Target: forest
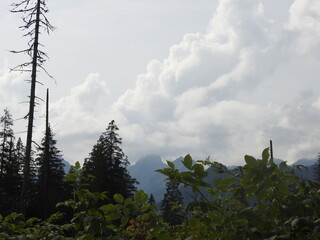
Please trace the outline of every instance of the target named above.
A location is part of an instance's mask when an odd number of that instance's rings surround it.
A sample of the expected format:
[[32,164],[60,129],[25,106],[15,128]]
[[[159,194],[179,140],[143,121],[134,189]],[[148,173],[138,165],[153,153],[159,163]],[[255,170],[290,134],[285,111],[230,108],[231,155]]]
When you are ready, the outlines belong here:
[[[25,117],[28,121],[26,143],[20,138],[16,138],[13,129],[14,121],[9,109],[5,108],[0,120],[0,239],[75,239],[80,240],[119,239],[157,239],[161,240],[178,239],[193,240],[218,239],[320,239],[320,153],[315,166],[314,179],[304,179],[297,176],[296,172],[305,168],[303,165],[289,166],[285,162],[275,163],[271,147],[263,150],[261,157],[244,156],[244,165],[230,169],[218,162],[210,161],[210,159],[194,160],[191,155],[186,155],[181,161],[186,170],[179,170],[172,161],[167,161],[167,167],[156,170],[166,178],[166,191],[161,202],[157,204],[152,194],[148,195],[142,190],[138,190],[139,183],[128,171],[129,161],[121,146],[123,141],[119,134],[119,129],[113,119],[100,136],[82,165],[78,161],[66,172],[62,153],[57,147],[54,130],[50,125],[49,112],[49,92],[47,91],[45,131],[42,140],[39,144],[34,141],[33,136],[35,109],[37,104],[36,85],[40,83],[37,79],[38,71],[42,70],[51,78],[44,66],[47,56],[40,41],[40,33],[54,30],[47,17],[48,9],[46,0],[22,0],[12,5],[11,12],[22,14],[23,25],[19,27],[26,32],[24,36],[30,38],[26,50],[12,50],[14,54],[26,54],[30,57],[29,61],[20,64],[10,70],[31,73],[30,80],[29,108]],[[188,200],[184,199],[182,189],[188,190]],[[221,177],[210,179],[214,173]]]

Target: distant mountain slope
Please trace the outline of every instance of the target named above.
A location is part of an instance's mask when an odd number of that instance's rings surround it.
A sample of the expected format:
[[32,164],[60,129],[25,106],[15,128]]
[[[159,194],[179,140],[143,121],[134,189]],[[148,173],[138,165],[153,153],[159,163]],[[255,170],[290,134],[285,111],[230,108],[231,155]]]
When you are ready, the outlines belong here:
[[71,164],[67,161],[63,159],[62,158],[62,163],[65,164],[64,170],[66,174],[68,173],[71,167]]
[[[136,178],[139,182],[137,188],[145,191],[148,195],[153,194],[156,202],[160,202],[163,198],[166,189],[165,185],[166,183],[165,176],[155,171],[161,169],[168,167],[167,164],[163,163],[159,155],[150,155],[142,158],[138,160],[136,164],[127,168],[132,177]],[[173,161],[175,167],[181,171],[186,171],[186,169],[182,163],[183,157],[180,157]]]
[[[165,192],[165,182],[166,184],[165,176],[155,171],[155,170],[164,168],[168,167],[167,164],[163,163],[160,156],[154,155],[149,155],[138,160],[136,164],[128,168],[129,173],[130,171],[131,176],[136,178],[139,182],[138,188],[143,190],[150,195],[152,193],[155,199],[158,203],[162,200]],[[314,180],[314,163],[317,161],[314,159],[300,159],[290,166],[297,165],[305,165],[305,167],[300,169],[301,170],[295,169],[296,175],[302,179]],[[213,173],[211,168],[206,170],[210,173],[206,179],[207,182],[213,185],[214,181],[218,178],[224,178],[229,177],[228,174],[223,174]],[[180,171],[185,171],[187,170],[182,163],[183,158],[180,157],[173,161],[176,168]],[[192,191],[189,189],[184,189],[181,185],[181,190],[184,196],[185,202],[189,202],[192,197]],[[278,159],[274,159],[275,164],[280,164],[284,160]],[[227,169],[232,169],[238,166],[228,166]]]
[[315,164],[317,160],[316,158],[303,158],[296,161],[296,162],[291,165],[299,165],[310,166]]
[[165,177],[161,174],[154,170],[165,168],[167,165],[162,162],[160,156],[154,155],[149,155],[138,160],[136,164],[127,168],[131,176],[135,178],[140,182],[137,188],[145,191],[148,195],[153,194],[154,197],[157,203],[162,200],[163,194],[165,187]]

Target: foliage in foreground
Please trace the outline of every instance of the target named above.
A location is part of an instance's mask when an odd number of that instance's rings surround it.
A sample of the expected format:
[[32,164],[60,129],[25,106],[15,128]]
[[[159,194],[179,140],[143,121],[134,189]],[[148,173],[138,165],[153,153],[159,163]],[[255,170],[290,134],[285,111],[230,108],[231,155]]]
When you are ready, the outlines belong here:
[[[229,170],[219,163],[206,161],[198,161],[194,163],[188,154],[182,162],[189,171],[179,172],[172,163],[168,162],[169,167],[158,171],[167,176],[172,183],[183,185],[193,190],[194,200],[186,208],[186,220],[180,225],[172,226],[164,222],[154,205],[148,203],[148,196],[142,191],[136,191],[134,197],[125,199],[122,195],[116,193],[113,197],[114,203],[99,206],[99,202],[107,197],[105,193],[94,193],[81,187],[81,171],[79,163],[74,167],[74,171],[68,176],[68,180],[74,183],[74,198],[59,204],[70,207],[73,213],[71,218],[67,223],[58,225],[53,222],[60,218],[65,218],[60,213],[52,215],[46,222],[35,219],[24,220],[22,215],[14,213],[4,218],[0,216],[0,239],[124,239],[158,239],[162,240],[171,239],[257,239],[320,239],[320,189],[319,182],[299,180],[285,163],[277,165],[270,159],[268,149],[262,153],[262,159],[256,159],[250,156],[245,156],[245,166],[233,170]],[[204,166],[209,166],[213,171],[226,174],[231,177],[215,180],[214,187],[205,180],[208,174]],[[209,194],[203,194],[206,190]]]

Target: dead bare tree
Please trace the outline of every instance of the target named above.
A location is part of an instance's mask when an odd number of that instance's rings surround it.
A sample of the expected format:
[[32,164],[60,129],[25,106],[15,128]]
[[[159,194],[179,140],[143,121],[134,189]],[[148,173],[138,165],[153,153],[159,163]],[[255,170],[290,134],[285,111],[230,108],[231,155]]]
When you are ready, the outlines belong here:
[[32,138],[35,106],[37,97],[35,93],[36,91],[37,78],[38,68],[42,69],[51,79],[53,77],[48,73],[44,67],[44,64],[48,57],[46,53],[41,50],[42,45],[39,41],[39,35],[43,30],[49,34],[54,28],[50,23],[46,16],[48,12],[47,4],[47,0],[20,0],[20,2],[12,4],[12,8],[11,12],[16,13],[22,13],[23,26],[18,27],[25,31],[24,37],[29,37],[28,46],[26,49],[18,51],[10,51],[14,53],[21,53],[26,54],[30,57],[30,61],[25,62],[10,70],[14,71],[31,72],[31,78],[30,82],[31,84],[29,100],[29,110],[26,116],[28,119],[26,146],[26,150],[24,168],[23,173],[24,171],[22,194],[22,204],[21,208],[22,212],[26,214],[26,210],[30,199],[29,193],[30,175],[30,167],[32,147]]

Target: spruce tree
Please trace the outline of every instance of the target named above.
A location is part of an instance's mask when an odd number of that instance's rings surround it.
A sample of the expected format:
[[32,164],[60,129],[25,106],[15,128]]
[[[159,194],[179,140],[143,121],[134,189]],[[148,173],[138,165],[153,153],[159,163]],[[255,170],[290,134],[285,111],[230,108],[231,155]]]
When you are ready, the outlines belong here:
[[153,194],[151,194],[148,200],[148,203],[151,204],[155,204],[155,200]]
[[[43,138],[41,144],[38,149],[37,157],[35,160],[38,166],[37,183],[37,207],[32,210],[35,211],[36,215],[42,218],[45,218],[55,211],[55,205],[59,202],[65,200],[66,194],[66,186],[64,180],[65,175],[64,168],[63,158],[61,152],[56,146],[57,141],[53,137],[52,129],[49,126],[48,135]],[[46,155],[46,137],[48,141],[48,152]]]
[[89,156],[85,161],[83,167],[85,176],[91,175],[95,177],[90,184],[90,190],[96,192],[102,192],[106,191],[109,198],[111,200],[114,193],[119,193],[126,197],[132,196],[133,193],[136,189],[135,184],[137,183],[136,179],[132,178],[127,170],[129,163],[127,157],[121,149],[122,140],[119,136],[118,132],[118,128],[115,124],[113,119],[109,124],[105,132],[102,133]]
[[16,143],[15,152],[15,160],[18,164],[19,162],[19,173],[22,177],[23,173],[23,167],[25,156],[25,147],[23,143],[23,142],[20,137],[19,137]]
[[5,202],[7,202],[7,195],[6,191],[7,187],[5,185],[5,181],[7,174],[7,168],[9,163],[12,159],[13,153],[13,146],[12,142],[14,138],[12,127],[13,126],[13,122],[11,114],[10,114],[8,109],[4,109],[4,114],[0,119],[0,208],[2,211],[5,207]]
[[4,186],[4,192],[5,196],[3,196],[3,200],[5,200],[5,206],[4,204],[6,214],[13,212],[17,212],[19,208],[19,200],[21,192],[22,186],[22,177],[23,179],[22,170],[22,161],[25,159],[21,159],[20,151],[22,143],[20,137],[15,148],[14,144],[13,139],[10,142],[10,152],[7,164],[5,169],[6,173],[3,180]]
[[166,192],[164,196],[164,198],[161,202],[161,210],[164,221],[165,221],[171,225],[178,225],[182,223],[185,218],[184,212],[183,209],[183,198],[182,194],[179,189],[177,184],[175,184],[171,181],[166,182]]

